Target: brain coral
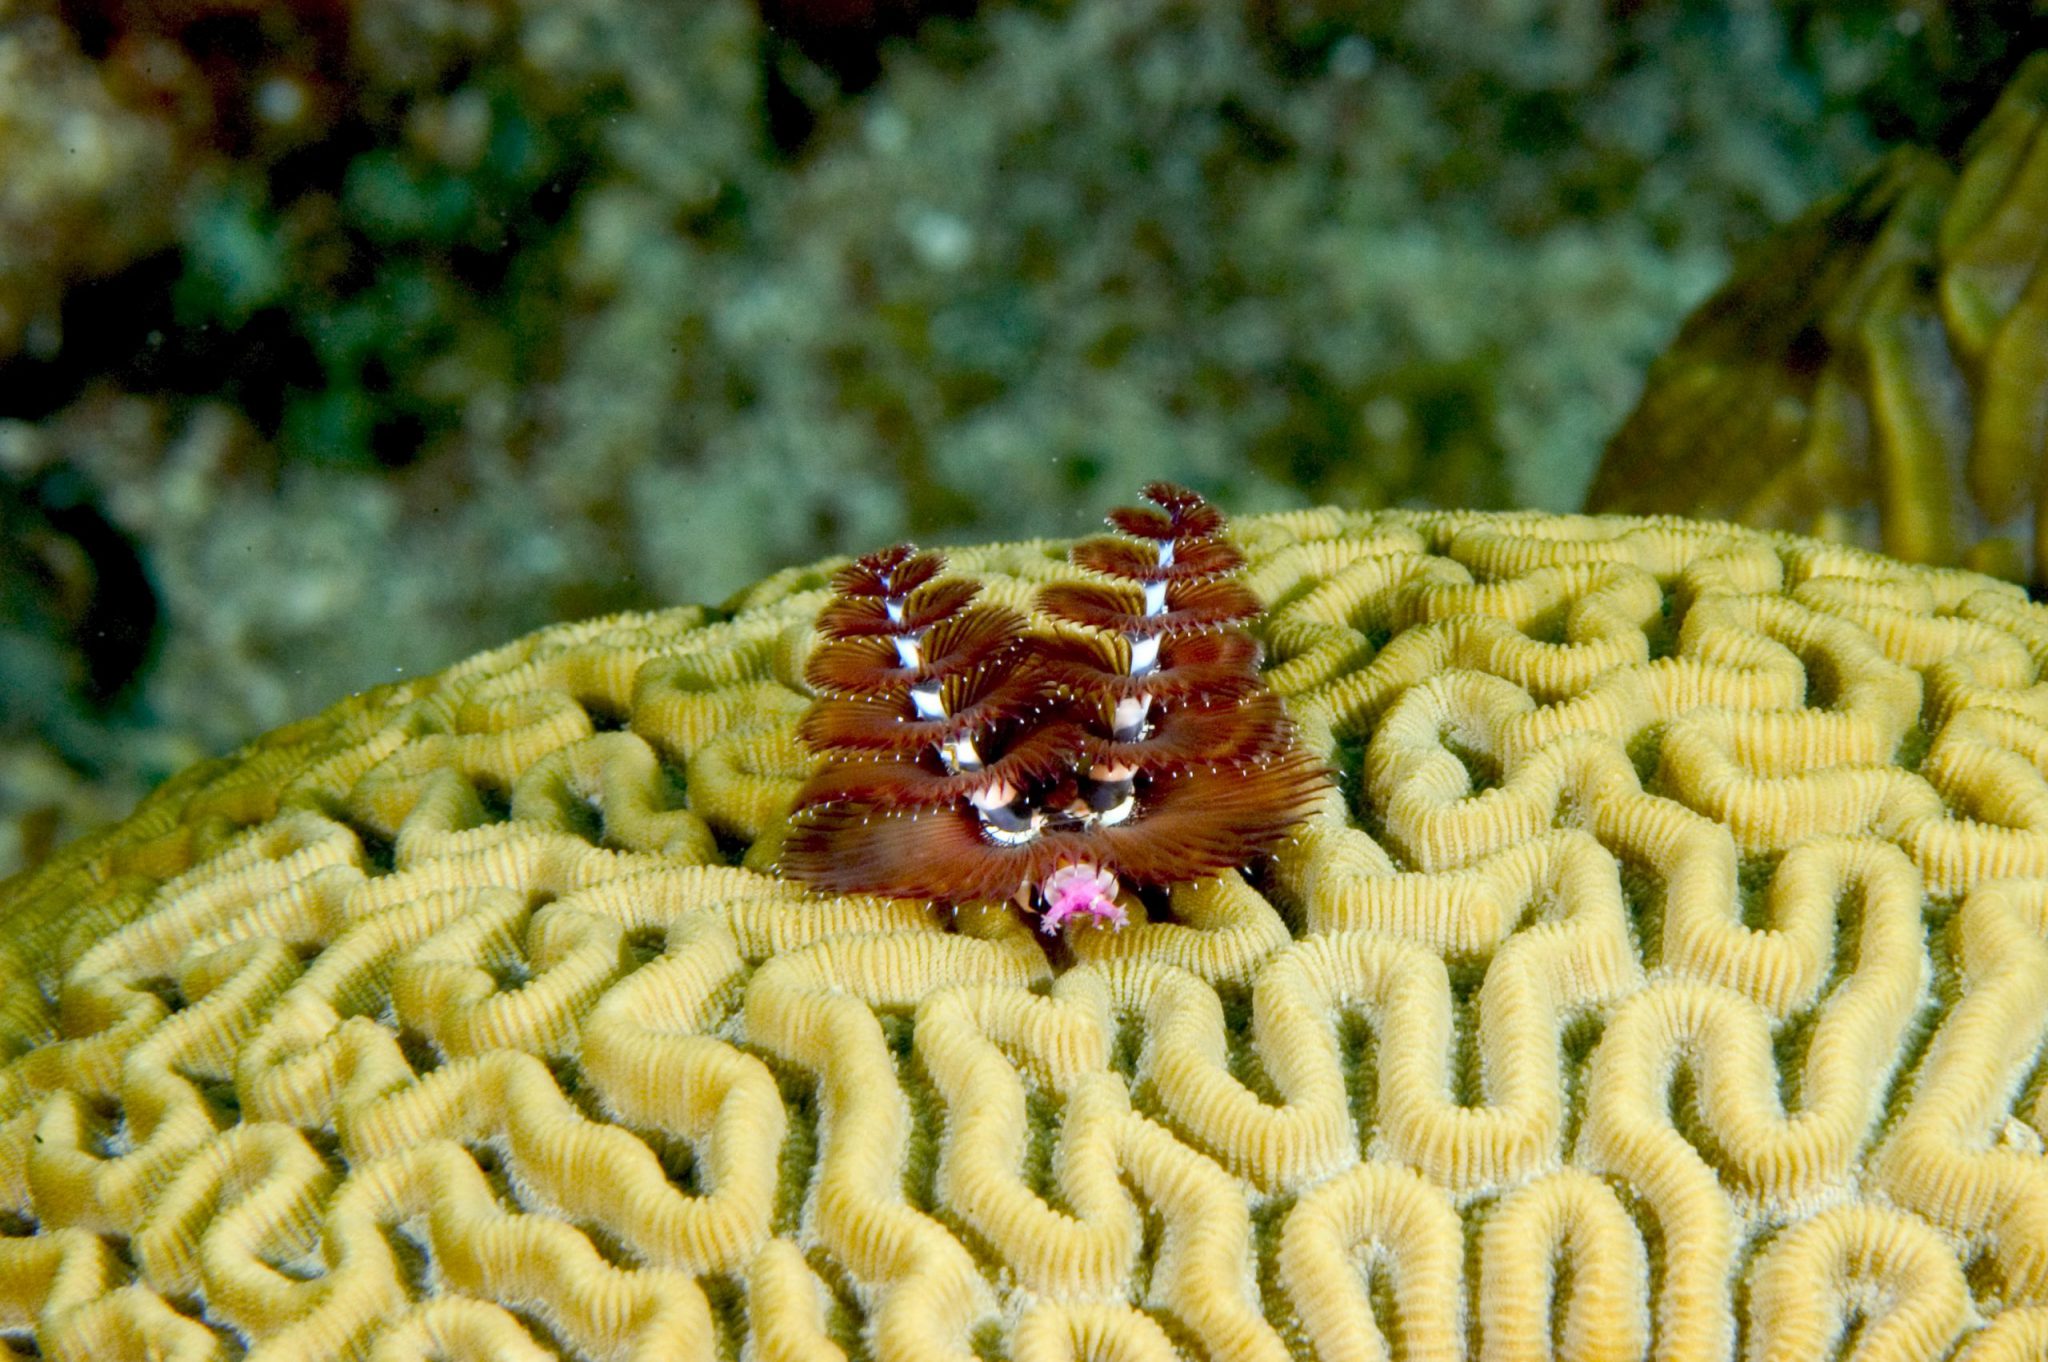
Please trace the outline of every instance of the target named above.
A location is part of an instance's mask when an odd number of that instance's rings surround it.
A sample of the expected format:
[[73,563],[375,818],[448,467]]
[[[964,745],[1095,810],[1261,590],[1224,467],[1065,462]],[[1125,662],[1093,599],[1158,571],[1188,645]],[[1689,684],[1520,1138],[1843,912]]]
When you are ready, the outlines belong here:
[[[1787,536],[1681,521],[1319,511],[1236,523],[1268,650],[1267,681],[1341,779],[1271,862],[1134,901],[1129,927],[1076,926],[1050,945],[1007,907],[826,895],[765,874],[811,761],[796,733],[827,573],[796,569],[762,583],[723,619],[692,608],[553,628],[430,677],[368,693],[170,783],[128,821],[6,887],[0,999],[0,1325],[14,1350],[50,1357],[971,1359],[1602,1358],[2048,1358],[2048,611],[1993,580]],[[1025,610],[1045,582],[1080,576],[1059,545],[1027,542],[951,553],[994,604]]]
[[2048,53],[2029,58],[1971,140],[1959,173],[1931,153],[1908,147],[1888,158],[1848,196],[1818,208],[1771,239],[1751,264],[1693,315],[1650,376],[1644,397],[1609,445],[1587,499],[1590,509],[1725,516],[1764,527],[1824,533],[1924,563],[1964,564],[2014,579],[2048,582],[2048,223]]

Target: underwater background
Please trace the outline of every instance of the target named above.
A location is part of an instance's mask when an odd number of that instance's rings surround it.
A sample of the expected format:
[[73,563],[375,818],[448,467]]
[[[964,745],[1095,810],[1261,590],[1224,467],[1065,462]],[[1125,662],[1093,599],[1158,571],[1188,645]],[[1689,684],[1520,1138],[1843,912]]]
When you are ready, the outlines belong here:
[[722,598],[777,566],[910,538],[929,544],[1084,532],[1151,477],[1189,482],[1238,514],[1310,504],[1574,508],[1684,318],[1806,208],[1856,184],[1898,146],[1953,160],[2048,26],[2034,3],[1375,0],[1040,0],[298,0],[0,0],[0,875],[116,815],[167,773],[368,686],[431,669],[555,619]]

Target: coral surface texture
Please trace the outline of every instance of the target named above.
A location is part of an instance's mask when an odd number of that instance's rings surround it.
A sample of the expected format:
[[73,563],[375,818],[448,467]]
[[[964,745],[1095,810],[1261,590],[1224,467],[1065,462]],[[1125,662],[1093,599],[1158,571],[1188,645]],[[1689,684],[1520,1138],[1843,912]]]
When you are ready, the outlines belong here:
[[[1320,510],[1233,521],[1272,690],[1336,780],[1272,857],[1220,876],[1123,896],[1123,928],[1078,916],[1049,938],[1013,906],[833,894],[772,874],[798,792],[818,761],[798,736],[832,563],[770,577],[720,616],[689,608],[554,627],[430,677],[374,690],[167,783],[132,817],[0,888],[0,1347],[50,1358],[1122,1359],[1671,1358],[2039,1359],[2048,1355],[2048,610],[1994,579],[1794,537],[1679,520]],[[1048,584],[1085,579],[1060,542],[949,551],[991,606],[1030,612]]]

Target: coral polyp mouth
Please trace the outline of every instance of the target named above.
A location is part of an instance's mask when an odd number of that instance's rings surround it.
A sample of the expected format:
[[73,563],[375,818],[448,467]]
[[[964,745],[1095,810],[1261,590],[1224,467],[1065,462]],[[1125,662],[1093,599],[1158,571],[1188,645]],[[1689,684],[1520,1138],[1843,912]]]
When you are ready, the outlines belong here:
[[1297,751],[1290,722],[1258,677],[1259,648],[1244,627],[1261,613],[1257,599],[1233,579],[1244,557],[1225,537],[1222,513],[1188,489],[1157,482],[1144,490],[1153,508],[1123,508],[1108,517],[1117,534],[1084,541],[1069,556],[1085,578],[1048,584],[1037,595],[1041,629],[1002,607],[977,602],[978,586],[940,577],[941,559],[903,544],[862,557],[836,575],[805,677],[820,697],[800,727],[806,744],[825,761],[797,798],[781,869],[824,890],[950,900],[1014,896],[1039,911],[1048,932],[1073,919],[1121,925],[1118,884],[1161,885],[1205,878],[1264,855],[1303,816],[1326,784],[1321,765]]

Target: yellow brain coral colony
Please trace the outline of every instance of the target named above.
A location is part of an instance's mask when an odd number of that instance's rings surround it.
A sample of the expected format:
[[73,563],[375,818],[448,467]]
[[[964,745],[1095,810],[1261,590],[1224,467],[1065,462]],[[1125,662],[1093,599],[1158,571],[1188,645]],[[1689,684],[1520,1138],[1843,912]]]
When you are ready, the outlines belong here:
[[[128,821],[6,887],[0,977],[0,1337],[15,1354],[78,1359],[1164,1359],[2048,1359],[2048,611],[1994,580],[1784,536],[1685,521],[1320,511],[1233,523],[1271,692],[1284,700],[1302,750],[1338,773],[1268,859],[1121,897],[1125,927],[1069,920],[1052,946],[1008,901],[895,899],[778,877],[800,792],[824,764],[800,736],[831,591],[824,568],[773,577],[722,618],[687,609],[551,629],[432,677],[367,694],[170,783]],[[1102,577],[1052,543],[955,550],[950,570],[1020,616]]]
[[1864,544],[1913,561],[1971,566],[2016,580],[2048,583],[2048,53],[2028,59],[1970,142],[1959,170],[1917,147],[1898,150],[1848,196],[1820,207],[1772,238],[1748,267],[1695,313],[1651,373],[1645,395],[1606,451],[1587,502],[1592,510],[1707,515]]

